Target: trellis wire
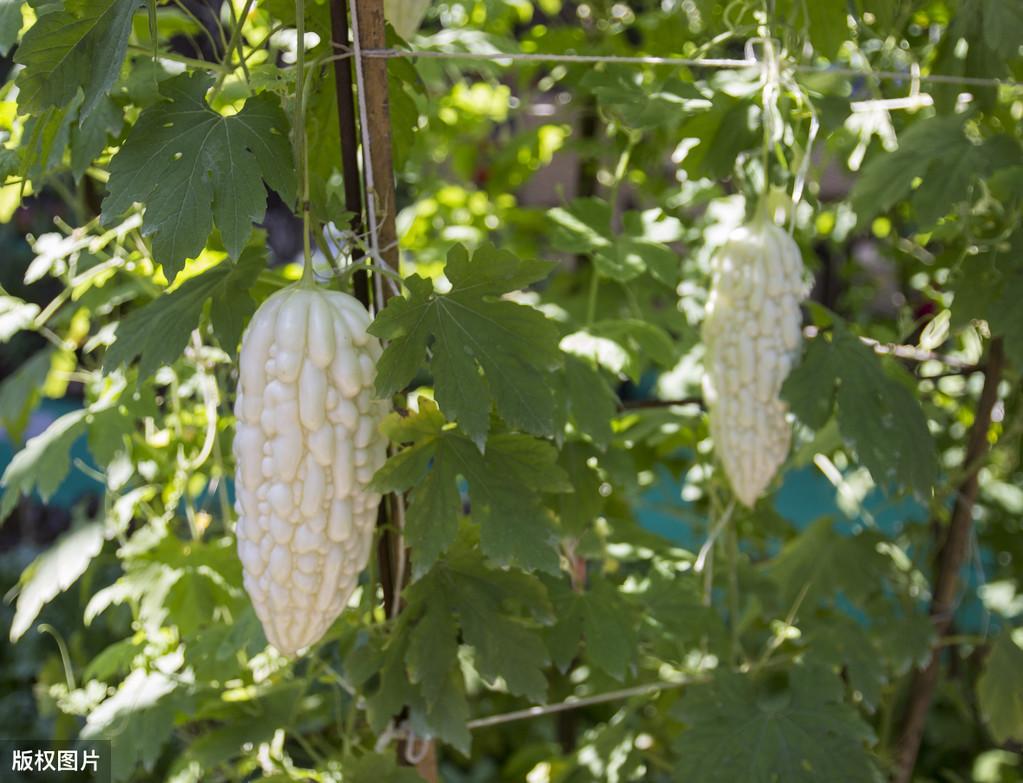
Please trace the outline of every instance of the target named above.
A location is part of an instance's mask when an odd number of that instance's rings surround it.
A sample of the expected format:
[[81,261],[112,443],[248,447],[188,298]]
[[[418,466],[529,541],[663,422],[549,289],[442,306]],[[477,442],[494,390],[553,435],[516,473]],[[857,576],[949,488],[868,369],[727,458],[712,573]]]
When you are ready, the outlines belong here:
[[[727,70],[762,67],[762,63],[756,59],[700,58],[612,55],[590,55],[516,52],[447,52],[428,50],[389,49],[361,49],[361,56],[372,58],[395,59],[481,60],[501,63],[501,61],[573,64],[610,64],[689,67]],[[790,63],[789,68],[797,72],[869,77],[885,80],[910,80],[914,78],[921,82],[974,86],[1020,88],[1023,83],[1009,79],[961,76],[942,74],[922,74],[915,77],[908,72],[879,70],[868,71],[854,68]]]
[[515,721],[537,718],[556,713],[578,709],[593,705],[623,700],[636,696],[645,695],[682,687],[701,681],[699,677],[687,677],[682,679],[658,681],[583,697],[566,699],[565,701],[497,714],[467,721],[466,728],[473,730]]
[[[470,731],[518,721],[535,719],[563,712],[570,711],[600,704],[621,701],[637,696],[659,693],[663,691],[676,689],[706,681],[706,676],[686,676],[673,680],[660,680],[629,687],[581,697],[571,697],[563,701],[491,715],[467,721],[465,725]],[[399,726],[390,723],[377,740],[375,748],[378,753],[393,740],[401,738],[415,740],[422,739],[409,730],[406,721]]]

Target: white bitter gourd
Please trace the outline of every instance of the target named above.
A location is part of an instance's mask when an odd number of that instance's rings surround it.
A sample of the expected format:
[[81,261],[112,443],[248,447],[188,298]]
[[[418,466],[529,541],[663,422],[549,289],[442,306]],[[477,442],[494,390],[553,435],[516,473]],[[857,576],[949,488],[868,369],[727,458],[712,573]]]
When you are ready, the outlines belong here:
[[364,307],[350,295],[299,283],[270,296],[254,314],[243,337],[239,358],[239,381],[235,409],[237,425],[234,447],[237,470],[238,549],[246,588],[269,641],[282,653],[291,655],[318,640],[343,610],[369,557],[380,496],[367,488],[370,480],[386,458],[386,440],[378,431],[383,406],[372,398],[372,386],[381,346],[367,331],[370,319]]
[[805,294],[799,248],[787,232],[762,215],[749,224],[736,229],[717,252],[712,263],[712,285],[703,326],[703,338],[706,348],[703,391],[710,415],[710,428],[715,450],[738,500],[752,508],[787,456],[791,435],[786,406],[778,394],[784,381],[799,356],[801,340],[801,316],[799,304]]

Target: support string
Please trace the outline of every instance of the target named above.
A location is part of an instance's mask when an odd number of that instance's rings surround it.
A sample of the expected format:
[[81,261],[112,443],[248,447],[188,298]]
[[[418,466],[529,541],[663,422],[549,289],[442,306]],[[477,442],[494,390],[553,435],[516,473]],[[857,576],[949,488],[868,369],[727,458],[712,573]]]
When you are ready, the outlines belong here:
[[[369,58],[394,59],[479,60],[497,62],[523,62],[596,64],[600,63],[638,65],[689,67],[717,69],[739,69],[763,66],[757,59],[697,58],[642,56],[592,55],[514,52],[447,52],[427,50],[390,49],[361,49],[361,56]],[[849,67],[790,64],[787,68],[802,73],[815,73],[857,77],[870,77],[885,80],[924,82],[970,86],[1021,88],[1023,83],[1015,80],[981,77],[957,76],[941,74],[914,74],[898,71],[867,71]]]
[[[719,58],[699,58],[599,55],[581,55],[511,52],[446,52],[426,50],[366,49],[360,51],[362,57],[374,59],[428,59],[458,61],[480,60],[494,62],[500,65],[517,61],[558,64],[610,64],[689,67],[728,70],[763,67],[757,60]],[[916,74],[898,71],[869,71],[848,67],[789,64],[786,68],[801,73],[829,74],[853,77],[868,77],[890,81],[910,81],[916,84],[925,82],[964,86],[1022,88],[1023,83],[1015,80],[983,77],[956,76],[943,74]],[[896,99],[891,108],[921,108],[931,104],[930,96],[920,95],[905,99]],[[327,58],[326,62],[354,57],[356,53],[343,46],[335,44],[340,53]],[[862,111],[884,101],[856,102],[855,110]]]

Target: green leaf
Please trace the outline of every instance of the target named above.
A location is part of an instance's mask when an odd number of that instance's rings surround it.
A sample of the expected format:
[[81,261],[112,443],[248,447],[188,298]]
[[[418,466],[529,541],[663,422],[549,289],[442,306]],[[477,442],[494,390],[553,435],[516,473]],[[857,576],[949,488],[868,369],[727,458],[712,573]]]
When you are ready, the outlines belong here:
[[345,774],[344,779],[353,783],[422,783],[422,779],[413,769],[405,767],[399,767],[393,753],[385,754],[378,754],[372,753],[363,755],[358,760],[345,762],[344,767]]
[[993,334],[1004,337],[1006,352],[1010,359],[1017,368],[1023,368],[1023,307],[1019,306],[1023,298],[1023,267],[1012,271],[1003,278],[1001,284],[989,306],[988,317]]
[[886,578],[891,570],[891,563],[877,551],[878,535],[871,531],[863,531],[853,535],[844,535],[836,530],[832,520],[825,517],[815,522],[798,536],[790,540],[776,557],[766,563],[765,574],[780,587],[783,605],[790,606],[805,589],[808,596],[833,598],[839,591],[851,600],[861,599],[883,588]]
[[87,116],[117,78],[126,52],[133,14],[140,4],[139,0],[69,0],[63,9],[43,13],[25,35],[15,54],[15,61],[24,67],[17,77],[19,111],[25,114],[36,114],[48,108],[68,105],[80,90],[84,92],[81,114]]
[[951,211],[953,205],[970,197],[974,180],[988,176],[991,172],[1003,170],[1020,160],[1023,155],[1018,142],[1004,135],[997,135],[985,140],[982,144],[975,145],[966,141],[954,156],[946,156],[931,162],[918,188],[914,191],[911,203],[918,218],[924,226],[932,225]]
[[124,123],[123,110],[110,98],[104,98],[97,103],[95,110],[88,115],[81,118],[77,127],[73,129],[71,144],[71,170],[76,179],[80,180],[89,166],[102,154],[108,143],[108,139],[119,134]]
[[564,208],[560,207],[548,211],[548,217],[554,228],[552,240],[555,247],[563,251],[590,255],[601,276],[623,283],[647,272],[662,283],[674,285],[678,275],[679,258],[672,249],[648,235],[648,229],[656,229],[656,221],[653,226],[644,221],[645,213],[625,213],[622,230],[617,231],[612,228],[612,209],[606,201],[593,197],[577,198]]
[[101,520],[84,524],[67,532],[33,561],[22,574],[15,615],[10,631],[10,640],[15,642],[27,631],[45,605],[75,582],[85,571],[89,564],[100,551],[104,540],[104,529]]
[[99,680],[105,682],[109,682],[129,672],[134,658],[142,651],[143,645],[132,637],[127,637],[111,644],[100,652],[90,661],[82,674],[82,681]]
[[525,604],[534,613],[543,613],[550,608],[542,584],[527,574],[511,571],[498,572],[487,567],[477,553],[463,544],[409,590],[409,604],[429,605],[440,594],[458,619],[464,641],[475,649],[475,665],[483,678],[491,682],[501,678],[512,693],[523,695],[537,703],[543,700],[547,687],[544,670],[549,662],[547,651],[537,631],[528,622],[508,612],[510,602]]
[[78,114],[81,103],[80,93],[65,107],[52,107],[31,116],[26,120],[20,147],[22,158],[20,170],[21,175],[37,182],[53,174],[55,170],[63,170],[63,157],[69,143],[71,128]]
[[810,39],[816,51],[831,60],[835,59],[842,44],[849,36],[849,28],[847,20],[847,0],[816,0],[806,4]]
[[27,425],[30,414],[39,402],[42,390],[50,371],[53,354],[51,350],[40,350],[32,356],[0,383],[0,422],[12,442],[19,442]]
[[585,641],[586,659],[619,681],[623,680],[636,656],[636,638],[633,629],[635,611],[618,591],[614,585],[600,574],[590,578],[586,591],[576,592],[560,581],[553,586],[552,595],[557,623],[549,632],[549,639],[554,642],[551,651],[559,668],[566,669],[578,649],[580,638]]
[[1000,0],[983,0],[983,37],[986,44],[1008,61],[1019,56],[1020,43],[1023,39],[1023,6],[1017,3]]
[[211,320],[222,345],[231,353],[236,349],[245,318],[255,310],[255,304],[248,292],[265,263],[264,250],[250,246],[235,263],[224,261],[201,274],[186,281],[177,289],[162,295],[145,306],[130,313],[118,326],[116,339],[105,354],[104,365],[109,369],[129,363],[139,356],[139,378],[149,378],[160,366],[173,363],[182,353],[192,332],[199,323],[206,301],[213,300]]
[[21,12],[22,0],[0,0],[0,56],[6,57],[15,42],[23,22]]
[[555,247],[566,252],[589,253],[609,249],[612,245],[612,240],[609,235],[611,226],[611,207],[605,200],[594,197],[575,198],[566,208],[557,207],[548,211],[548,216],[555,229],[552,238]]
[[718,670],[712,682],[687,688],[677,706],[676,715],[688,725],[673,745],[677,759],[676,775],[687,783],[733,783],[737,781],[783,781],[787,783],[817,783],[822,780],[840,780],[844,783],[880,783],[882,778],[874,760],[864,746],[875,742],[871,731],[854,709],[842,702],[843,682],[822,666],[800,666],[756,677]]
[[792,370],[782,386],[781,396],[789,405],[791,410],[804,424],[813,429],[821,429],[830,418],[833,409],[838,368],[835,364],[835,354],[827,340],[818,338],[809,341],[806,351],[799,366]]
[[859,459],[868,469],[876,482],[884,488],[892,482],[899,482],[924,498],[928,497],[938,469],[936,448],[919,402],[907,386],[892,378],[885,372],[877,355],[857,338],[836,324],[835,341],[836,363],[841,369],[837,398],[839,427],[844,437],[851,441]]
[[142,383],[135,389],[126,389],[122,391],[118,400],[108,409],[93,417],[89,424],[87,436],[88,447],[93,458],[102,466],[107,466],[115,459],[116,455],[125,451],[126,443],[137,430],[138,423],[148,417],[157,417],[159,412],[153,384]]
[[837,399],[839,426],[843,436],[855,449],[859,459],[883,489],[895,482],[900,483],[924,498],[928,496],[937,474],[937,451],[920,404],[909,387],[911,380],[891,377],[874,351],[836,320],[832,335],[820,334],[810,343],[801,366],[796,368],[785,382],[782,392],[799,418],[809,426],[818,429],[826,423],[832,409],[832,398]]
[[28,495],[35,488],[43,500],[47,500],[61,484],[70,467],[70,449],[76,439],[84,433],[88,422],[89,409],[80,409],[63,415],[55,421],[42,433],[30,439],[22,450],[17,453],[4,471],[0,484],[3,489],[3,496],[0,500],[0,519],[4,519],[12,511],[22,494]]
[[131,779],[136,768],[140,763],[147,772],[152,772],[165,744],[173,735],[176,713],[186,708],[187,700],[176,692],[178,684],[176,679],[160,671],[147,672],[136,668],[121,684],[114,695],[109,697],[90,713],[79,737],[86,739],[110,739],[112,743],[112,774],[115,781]]
[[130,602],[138,606],[138,622],[147,632],[155,634],[166,620],[167,612],[164,602],[166,595],[180,575],[180,571],[161,564],[142,561],[130,561],[124,573],[112,584],[94,593],[87,604],[83,615],[85,624],[89,625],[93,620],[111,606],[120,605]]
[[697,89],[694,85],[674,79],[645,84],[643,72],[626,67],[612,66],[590,69],[579,82],[581,87],[592,91],[603,109],[612,113],[626,126],[639,130],[652,129],[672,124],[676,124],[692,112],[707,108],[711,104]]
[[465,755],[469,754],[471,747],[471,733],[466,726],[471,714],[460,669],[457,667],[448,672],[441,684],[445,686],[441,689],[438,698],[424,710],[414,705],[410,712],[410,722],[414,731],[421,736],[435,737],[451,745]]
[[451,460],[442,459],[434,463],[433,468],[414,489],[410,498],[408,516],[407,541],[419,559],[413,561],[414,574],[421,574],[443,553],[455,538],[462,509],[462,502],[457,483],[457,474]]
[[695,115],[684,123],[681,129],[682,140],[676,153],[679,157],[681,166],[691,178],[709,177],[720,179],[732,176],[738,154],[759,144],[761,132],[759,109],[746,99],[737,99],[723,93],[714,93],[712,109]]
[[670,578],[655,572],[643,586],[643,590],[635,598],[645,609],[643,616],[644,636],[653,636],[669,651],[668,655],[687,655],[689,650],[707,644],[709,652],[722,653],[726,650],[728,635],[721,615],[716,608],[705,606],[702,599],[702,578],[690,572],[683,574],[677,574]]
[[379,361],[376,383],[377,396],[388,397],[407,385],[417,372],[429,345],[436,400],[447,417],[457,422],[481,450],[488,430],[491,398],[507,424],[540,435],[554,435],[554,402],[547,373],[558,366],[561,357],[556,326],[538,310],[500,298],[505,293],[544,278],[552,267],[548,262],[522,260],[487,243],[477,250],[471,261],[465,249],[456,245],[449,253],[445,271],[452,287],[446,295],[435,292],[432,282],[417,275],[407,278],[408,295],[392,298],[370,327],[371,333],[390,342]]
[[875,157],[865,166],[854,184],[851,194],[852,205],[861,227],[879,213],[886,211],[913,191],[917,178],[922,178],[913,195],[912,202],[918,218],[927,226],[949,212],[956,202],[967,198],[974,178],[985,174],[992,162],[986,148],[974,145],[963,133],[964,116],[958,115],[934,117],[916,122],[901,136],[898,149]]
[[590,327],[590,332],[595,336],[610,339],[624,349],[628,359],[620,369],[635,383],[639,383],[642,373],[648,369],[651,361],[665,369],[673,367],[678,357],[679,349],[677,342],[670,334],[658,325],[636,318],[608,319],[599,321]]
[[402,638],[392,638],[391,643],[384,645],[380,639],[360,634],[360,638],[346,660],[346,667],[354,685],[362,685],[367,705],[367,717],[371,727],[378,732],[396,715],[417,692],[410,681],[404,663],[404,657],[407,645]]
[[143,232],[153,236],[154,258],[163,265],[167,279],[172,281],[188,258],[195,257],[203,248],[215,224],[231,257],[238,258],[253,230],[253,223],[264,217],[266,201],[263,180],[289,204],[294,198],[294,171],[292,151],[288,138],[288,123],[275,94],[263,93],[247,100],[243,109],[235,115],[222,116],[205,104],[205,94],[212,84],[211,76],[192,74],[169,79],[159,87],[165,101],[144,110],[111,163],[108,193],[103,203],[103,220],[112,221],[138,201],[145,205]]
[[549,662],[548,652],[536,632],[520,623],[493,613],[495,607],[479,593],[466,593],[458,606],[465,641],[476,650],[475,663],[483,679],[491,682],[502,678],[510,692],[525,696],[534,703],[542,703],[547,693],[547,683],[544,671]]
[[447,685],[447,676],[457,659],[458,645],[458,626],[443,592],[439,591],[429,597],[425,612],[409,635],[409,651],[405,656],[410,680],[419,686],[428,707],[434,705],[442,697]]
[[410,703],[410,720],[415,731],[422,736],[437,737],[468,754],[471,744],[471,737],[466,725],[469,718],[469,708],[458,655],[460,637],[456,614],[443,587],[431,584],[425,601],[421,601],[417,594],[410,597],[417,603],[411,608],[414,613],[425,607],[412,629],[402,640],[406,649],[405,658],[408,680],[417,686],[422,696],[422,704],[409,693],[407,697]]
[[[387,61],[388,81],[388,103],[390,114],[392,136],[391,140],[395,169],[401,171],[415,146],[415,135],[419,128],[420,112],[415,96],[416,92],[422,89],[419,85],[421,81],[416,69],[408,67],[411,63],[403,62],[396,58]],[[334,106],[336,112],[336,102]]]
[[17,333],[29,327],[39,312],[39,306],[33,303],[28,303],[19,298],[3,294],[0,298],[0,343],[6,343]]
[[844,616],[828,617],[827,624],[823,624],[806,638],[807,659],[811,661],[826,664],[837,669],[842,668],[851,690],[859,694],[865,707],[873,712],[881,702],[882,688],[888,681],[885,656],[869,634],[854,621]]
[[272,691],[249,701],[242,702],[234,713],[223,716],[225,725],[205,731],[187,746],[187,750],[176,760],[173,769],[181,769],[194,762],[203,770],[211,769],[231,760],[246,755],[245,745],[255,746],[271,740],[276,730],[292,723],[303,689],[301,682],[290,682],[274,687]]
[[473,660],[480,675],[491,683],[503,682],[509,691],[540,702],[546,693],[545,669],[549,661],[537,624],[550,623],[552,610],[544,585],[534,576],[511,569],[492,570],[482,559],[474,529],[463,525],[457,544],[425,575],[404,590],[405,606],[387,639],[362,632],[345,662],[348,679],[363,689],[370,725],[377,731],[407,705],[412,726],[420,735],[437,737],[468,753],[471,738],[466,728],[468,705],[458,649],[463,644],[473,647]]
[[15,175],[20,171],[22,166],[21,158],[18,149],[5,148],[0,148],[0,183],[6,182],[7,178]]
[[1023,367],[1023,308],[1018,307],[1023,295],[1023,266],[1019,262],[1023,255],[1023,232],[1016,231],[1013,235],[1007,248],[963,257],[954,268],[949,280],[949,287],[955,293],[952,305],[953,328],[958,328],[974,320],[987,320],[993,336],[1003,337],[1007,354],[1016,367]]
[[604,506],[604,498],[599,494],[602,482],[598,472],[588,463],[597,456],[596,450],[588,444],[578,441],[573,441],[565,444],[559,457],[559,464],[566,474],[573,488],[573,492],[559,494],[548,500],[557,513],[564,533],[578,537],[591,530],[597,517]]
[[995,641],[977,683],[977,690],[981,711],[996,741],[1002,743],[1023,741],[1023,650],[1014,642],[1010,633],[1004,630]]
[[394,441],[414,444],[391,458],[373,480],[380,492],[404,491],[412,487],[406,519],[406,535],[415,555],[413,561],[416,575],[423,574],[454,540],[462,501],[456,481],[461,475],[469,484],[470,517],[480,525],[482,550],[497,563],[515,563],[525,568],[557,572],[556,535],[549,512],[542,502],[542,492],[571,492],[571,486],[557,463],[557,450],[548,443],[520,434],[507,433],[490,437],[485,454],[480,455],[473,443],[457,430],[448,429],[434,404],[421,398],[419,413],[404,420],[392,413],[383,428]]
[[951,206],[968,197],[971,184],[983,162],[983,156],[979,147],[964,145],[960,152],[951,158],[932,162],[927,168],[920,186],[914,191],[911,203],[916,216],[924,226],[931,226],[951,210]]
[[184,568],[170,587],[164,599],[163,603],[183,639],[189,639],[195,636],[198,631],[210,623],[214,610],[225,602],[218,600],[218,593],[210,576],[194,568]]
[[922,610],[914,613],[889,616],[879,623],[876,618],[878,614],[865,607],[866,612],[874,618],[870,634],[877,640],[877,646],[888,661],[892,672],[897,676],[903,675],[912,668],[925,666],[932,655],[934,639],[934,626],[928,614]]

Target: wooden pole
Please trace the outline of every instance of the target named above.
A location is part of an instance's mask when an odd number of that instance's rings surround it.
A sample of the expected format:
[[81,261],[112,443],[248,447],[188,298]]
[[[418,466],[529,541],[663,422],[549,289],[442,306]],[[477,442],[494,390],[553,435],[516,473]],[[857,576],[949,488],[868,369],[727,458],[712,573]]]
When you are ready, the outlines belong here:
[[[363,68],[368,129],[372,140],[372,167],[375,192],[367,192],[366,199],[373,198],[375,203],[382,260],[393,270],[398,271],[399,257],[396,241],[396,203],[388,86],[387,59],[363,57]],[[363,49],[377,49],[386,48],[385,24],[382,0],[353,0],[358,16],[360,44]],[[385,286],[383,300],[387,298]]]
[[[364,150],[364,166],[368,166],[372,174],[373,188],[366,186],[366,200],[372,199],[378,225],[366,227],[377,234],[380,258],[374,260],[397,272],[399,267],[396,226],[397,205],[389,103],[387,63],[385,59],[362,57],[362,87],[365,112],[364,118],[372,150]],[[393,617],[401,608],[400,589],[409,572],[405,565],[407,556],[402,535],[395,524],[404,516],[400,513],[404,498],[396,493],[382,504],[378,523],[382,525],[378,554],[378,558],[387,614]],[[359,43],[362,49],[378,49],[387,48],[383,0],[353,0],[353,17],[357,19]],[[438,783],[439,777],[435,742],[430,739],[414,766],[417,772],[427,783]],[[381,310],[389,297],[389,288],[380,281],[375,287],[377,311]],[[405,764],[409,747],[403,739],[398,748],[399,761]]]
[[[361,182],[358,160],[358,138],[356,124],[350,59],[338,59],[333,62],[336,101],[339,126],[339,137],[346,210],[353,214],[351,229],[357,236],[363,234],[364,226]],[[348,14],[346,0],[330,0],[331,38],[335,55],[350,46]],[[353,274],[353,285],[355,296],[369,309],[371,305],[368,274],[363,269]],[[361,247],[353,244],[352,255],[353,262],[361,257]]]
[[[388,93],[387,62],[381,59],[363,58],[362,67],[366,128],[370,141],[370,150],[363,149],[363,166],[371,168],[374,188],[366,187],[366,200],[374,199],[376,227],[381,256],[378,260],[397,272],[399,266],[395,219],[396,203]],[[398,519],[392,504],[384,502],[381,517],[382,529],[379,548],[380,572],[388,616],[392,616],[398,607],[400,596],[395,588],[404,555],[402,542],[393,525],[386,522]],[[386,42],[382,0],[352,0],[358,23],[359,44],[363,48],[385,48]],[[385,305],[389,292],[386,285],[376,285],[375,292],[380,298],[375,302],[378,312]]]

